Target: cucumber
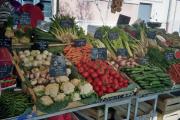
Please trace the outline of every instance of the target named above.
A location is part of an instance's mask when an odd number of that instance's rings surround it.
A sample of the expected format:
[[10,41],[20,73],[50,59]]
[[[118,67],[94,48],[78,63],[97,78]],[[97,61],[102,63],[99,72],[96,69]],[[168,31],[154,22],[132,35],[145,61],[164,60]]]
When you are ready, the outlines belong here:
[[161,78],[166,78],[170,76],[164,73],[156,73],[156,77],[157,76]]

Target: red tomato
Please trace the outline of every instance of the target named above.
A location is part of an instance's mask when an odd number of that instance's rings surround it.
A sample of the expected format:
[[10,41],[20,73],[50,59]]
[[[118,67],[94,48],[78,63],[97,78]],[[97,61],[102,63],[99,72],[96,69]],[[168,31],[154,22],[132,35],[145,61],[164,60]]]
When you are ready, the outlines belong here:
[[89,75],[89,73],[88,72],[84,72],[83,75],[86,79]]
[[83,73],[84,71],[85,70],[81,67],[77,70],[79,70],[79,73]]
[[97,84],[98,86],[102,86],[102,81],[98,80],[97,79]]
[[92,77],[95,78],[99,75],[98,74],[94,72],[94,73],[91,74]]
[[90,73],[94,73],[94,70],[93,69],[89,69],[88,73],[89,72]]

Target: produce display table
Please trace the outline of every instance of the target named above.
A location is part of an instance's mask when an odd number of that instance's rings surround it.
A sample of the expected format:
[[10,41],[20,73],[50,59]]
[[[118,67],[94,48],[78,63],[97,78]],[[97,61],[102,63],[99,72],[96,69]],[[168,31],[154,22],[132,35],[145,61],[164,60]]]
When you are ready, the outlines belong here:
[[[75,102],[70,105],[66,108],[61,110],[54,113],[41,115],[36,117],[30,118],[33,120],[38,120],[47,118],[55,116],[64,114],[73,112],[77,112],[81,110],[87,109],[95,107],[105,106],[104,115],[105,115],[104,120],[107,120],[108,116],[108,109],[111,107],[123,105],[128,105],[128,110],[126,119],[128,120],[130,117],[131,104],[131,100],[134,99],[136,100],[135,109],[135,111],[134,120],[138,119],[137,118],[137,113],[139,106],[140,103],[146,101],[150,100],[154,100],[153,109],[151,116],[151,118],[154,118],[155,116],[155,112],[156,112],[158,96],[161,95],[169,93],[177,92],[180,91],[180,88],[175,88],[177,89],[173,89],[162,92],[159,92],[147,94],[142,95],[144,94],[138,95],[139,94],[129,97],[122,98],[116,99],[112,99],[108,101],[109,100],[90,104],[88,105],[84,105],[78,102]],[[18,115],[17,117],[15,117],[7,119],[8,120],[14,120],[18,119]]]

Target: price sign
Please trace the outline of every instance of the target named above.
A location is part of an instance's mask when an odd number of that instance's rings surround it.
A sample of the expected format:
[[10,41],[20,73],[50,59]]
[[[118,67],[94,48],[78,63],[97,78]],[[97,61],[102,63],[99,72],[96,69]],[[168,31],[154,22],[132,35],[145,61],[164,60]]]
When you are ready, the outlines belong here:
[[20,22],[20,24],[23,25],[29,25],[30,23],[30,14],[25,12],[21,15]]
[[48,49],[48,42],[46,41],[40,40],[42,41],[38,41],[34,43],[34,49],[39,49],[37,50],[43,51]]
[[5,47],[9,49],[11,49],[12,43],[11,39],[9,38],[2,38],[4,39],[0,39],[0,47]]
[[117,54],[116,52],[117,56],[121,56],[125,57],[129,55],[128,54],[127,49],[122,48],[118,48],[120,49],[117,49]]
[[19,19],[19,15],[15,14],[13,14],[13,25],[18,25],[20,23]]
[[102,40],[100,39],[104,39],[103,38],[102,32],[96,30],[95,35],[94,33],[94,38]]
[[38,28],[46,32],[48,32],[50,28],[50,24],[52,24],[50,22],[42,21],[38,21],[37,28]]
[[91,58],[94,59],[99,59],[106,60],[107,58],[107,49],[105,48],[94,48],[92,49]]
[[180,50],[176,50],[175,53],[175,57],[176,59],[180,59]]
[[142,65],[149,64],[149,57],[145,56],[147,57],[144,57],[139,59],[139,63]]
[[53,56],[51,60],[51,64],[49,72],[50,76],[54,77],[62,75],[66,75],[66,65],[65,58],[63,56],[59,56],[55,55],[57,56]]
[[156,37],[156,32],[154,31],[150,31],[147,33],[147,37],[151,39],[155,39]]
[[108,35],[108,39],[111,40],[115,40],[119,38],[119,33],[117,32],[109,32]]
[[72,28],[74,25],[73,19],[65,19],[60,21],[60,26],[64,28]]
[[174,53],[172,52],[166,52],[165,55],[165,59],[169,61],[174,59],[175,57],[174,58]]
[[74,42],[74,46],[79,47],[87,45],[86,44],[86,39],[82,38],[83,39],[76,39]]

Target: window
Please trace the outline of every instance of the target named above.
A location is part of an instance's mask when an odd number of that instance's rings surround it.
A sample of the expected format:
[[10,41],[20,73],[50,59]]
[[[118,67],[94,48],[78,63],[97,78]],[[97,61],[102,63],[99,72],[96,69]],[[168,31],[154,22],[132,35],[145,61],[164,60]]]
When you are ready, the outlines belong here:
[[52,7],[51,0],[40,0],[40,2],[44,5],[44,9],[43,13],[44,11],[44,16],[47,17],[51,17],[52,15]]

